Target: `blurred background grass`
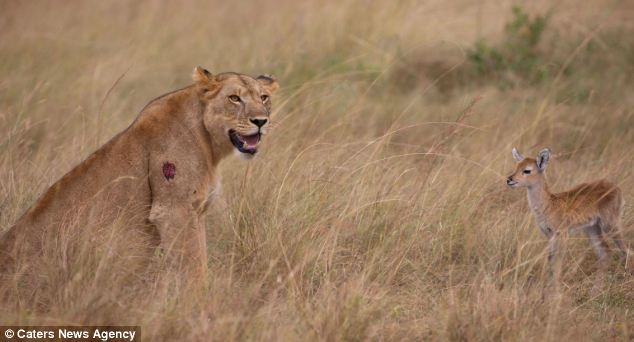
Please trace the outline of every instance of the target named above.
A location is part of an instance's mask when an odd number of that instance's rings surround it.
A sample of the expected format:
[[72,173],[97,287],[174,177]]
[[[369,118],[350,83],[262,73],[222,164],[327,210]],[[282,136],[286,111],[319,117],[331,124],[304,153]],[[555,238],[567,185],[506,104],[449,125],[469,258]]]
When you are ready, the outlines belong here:
[[126,128],[149,99],[190,83],[191,68],[200,64],[213,72],[272,73],[283,86],[274,99],[274,129],[257,159],[249,163],[230,159],[221,166],[228,213],[211,212],[208,218],[210,285],[205,293],[182,293],[177,279],[147,288],[118,278],[118,272],[96,276],[95,268],[102,263],[115,270],[126,264],[96,252],[67,271],[71,283],[43,273],[48,285],[34,295],[39,303],[12,302],[3,306],[1,324],[140,324],[148,340],[358,340],[375,339],[398,340],[626,340],[634,338],[634,278],[615,265],[607,288],[598,298],[590,295],[594,257],[586,241],[573,242],[560,299],[542,301],[546,244],[531,220],[523,191],[506,189],[503,178],[514,166],[509,150],[515,145],[527,156],[548,145],[556,155],[548,174],[555,192],[580,182],[606,177],[623,187],[626,203],[624,218],[626,239],[634,240],[632,201],[634,125],[634,7],[629,1],[533,1],[527,4],[510,1],[310,1],[298,2],[282,0],[253,2],[155,1],[64,2],[60,1],[0,1],[0,162],[0,227],[5,230],[48,186],[120,130]]

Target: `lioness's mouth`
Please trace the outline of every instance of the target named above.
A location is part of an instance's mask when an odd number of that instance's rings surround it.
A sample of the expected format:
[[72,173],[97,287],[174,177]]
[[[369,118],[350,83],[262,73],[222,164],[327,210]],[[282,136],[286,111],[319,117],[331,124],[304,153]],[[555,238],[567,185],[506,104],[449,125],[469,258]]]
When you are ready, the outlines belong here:
[[236,132],[236,131],[232,129],[228,132],[230,140],[234,146],[239,151],[243,153],[252,154],[252,155],[256,153],[257,149],[261,136],[260,132],[250,135],[242,135]]

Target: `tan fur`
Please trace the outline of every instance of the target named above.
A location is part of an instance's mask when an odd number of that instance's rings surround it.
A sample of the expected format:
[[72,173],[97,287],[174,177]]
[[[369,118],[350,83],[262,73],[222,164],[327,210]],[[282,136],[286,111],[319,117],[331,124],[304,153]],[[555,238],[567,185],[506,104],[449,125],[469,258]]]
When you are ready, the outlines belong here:
[[[199,67],[194,70],[194,84],[164,95],[150,102],[127,129],[116,136],[51,186],[41,197],[0,239],[0,266],[6,269],[16,261],[25,261],[39,254],[42,246],[47,240],[58,235],[70,225],[79,229],[96,229],[116,222],[126,222],[131,239],[144,239],[162,248],[171,263],[191,269],[204,276],[206,268],[206,247],[204,228],[200,220],[207,206],[209,194],[214,192],[218,176],[216,170],[219,162],[236,150],[228,135],[229,129],[245,135],[257,133],[265,134],[268,126],[257,127],[253,122],[254,118],[269,120],[271,102],[268,98],[277,88],[277,82],[269,76],[254,78],[236,73],[214,75]],[[169,180],[163,170],[165,163],[175,165],[175,176]],[[234,102],[228,98],[239,95],[240,101]]]
[[523,157],[513,148],[513,155],[518,163],[515,172],[507,178],[507,184],[512,187],[526,187],[529,205],[534,216],[536,222],[542,232],[550,241],[550,247],[549,260],[554,259],[557,239],[572,229],[579,229],[585,231],[591,241],[599,260],[602,272],[607,265],[610,251],[604,237],[611,237],[621,253],[624,262],[629,252],[623,242],[620,219],[623,208],[623,199],[621,191],[617,186],[605,180],[581,184],[568,191],[557,193],[550,192],[545,175],[545,170],[550,157],[550,150],[546,149],[542,150],[536,159]]

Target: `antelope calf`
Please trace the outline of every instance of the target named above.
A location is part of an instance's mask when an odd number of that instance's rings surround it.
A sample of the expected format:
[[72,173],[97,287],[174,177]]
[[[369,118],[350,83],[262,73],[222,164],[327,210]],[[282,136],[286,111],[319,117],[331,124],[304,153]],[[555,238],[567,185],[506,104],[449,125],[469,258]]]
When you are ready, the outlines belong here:
[[546,180],[545,171],[549,161],[551,153],[547,148],[540,151],[536,159],[523,157],[514,147],[512,153],[517,163],[516,171],[506,179],[507,185],[513,188],[526,187],[527,191],[528,202],[536,222],[541,231],[549,241],[548,261],[551,267],[555,258],[559,238],[570,230],[583,230],[587,235],[598,258],[599,271],[601,275],[605,272],[610,260],[610,250],[604,238],[609,236],[619,250],[622,263],[627,263],[628,249],[623,242],[620,219],[623,207],[623,198],[620,189],[615,185],[605,180],[581,184],[569,191],[558,193],[551,193]]

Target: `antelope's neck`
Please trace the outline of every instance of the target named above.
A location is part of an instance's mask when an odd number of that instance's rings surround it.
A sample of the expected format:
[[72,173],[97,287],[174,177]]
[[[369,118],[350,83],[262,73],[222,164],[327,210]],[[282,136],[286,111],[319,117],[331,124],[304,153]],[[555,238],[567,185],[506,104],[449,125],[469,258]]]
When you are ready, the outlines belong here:
[[543,218],[545,211],[551,200],[552,196],[547,185],[545,181],[541,182],[528,188],[527,194],[528,202],[532,212],[539,218]]

